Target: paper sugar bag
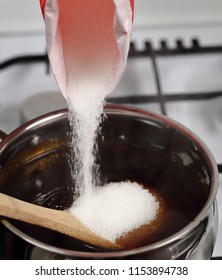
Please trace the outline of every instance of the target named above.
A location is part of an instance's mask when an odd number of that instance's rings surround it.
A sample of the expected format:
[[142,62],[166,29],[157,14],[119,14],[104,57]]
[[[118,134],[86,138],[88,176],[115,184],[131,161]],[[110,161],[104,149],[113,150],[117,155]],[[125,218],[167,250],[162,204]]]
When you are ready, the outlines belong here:
[[104,94],[104,97],[116,87],[125,69],[126,65],[132,29],[133,13],[133,1],[127,0],[64,0],[40,0],[45,22],[47,48],[49,57],[53,71],[59,86],[63,94],[67,100],[70,95],[69,89],[72,88],[73,95],[86,94],[86,98],[92,98],[92,94]]

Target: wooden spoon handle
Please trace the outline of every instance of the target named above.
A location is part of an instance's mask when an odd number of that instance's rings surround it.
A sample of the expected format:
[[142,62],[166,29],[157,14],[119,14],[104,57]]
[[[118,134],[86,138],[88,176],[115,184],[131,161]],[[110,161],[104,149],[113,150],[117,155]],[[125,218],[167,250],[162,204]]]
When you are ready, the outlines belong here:
[[51,229],[56,231],[70,236],[92,245],[97,246],[103,248],[110,249],[114,250],[121,249],[121,246],[117,244],[104,239],[91,231],[87,228],[73,215],[66,211],[55,210],[36,205],[26,202],[20,200],[1,193],[0,194],[0,215],[36,225]]
[[47,219],[46,215],[49,214],[47,210],[49,209],[45,208],[42,213],[41,209],[42,207],[29,203],[20,200],[10,196],[0,193],[0,215],[18,220],[37,225],[44,226],[45,219]]

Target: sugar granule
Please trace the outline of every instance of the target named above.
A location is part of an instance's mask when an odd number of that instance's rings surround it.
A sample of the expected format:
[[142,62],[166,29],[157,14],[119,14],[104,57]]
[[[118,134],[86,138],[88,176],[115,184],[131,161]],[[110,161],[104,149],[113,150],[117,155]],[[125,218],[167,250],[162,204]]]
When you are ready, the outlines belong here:
[[118,237],[122,236],[128,232],[152,221],[156,216],[159,207],[159,203],[156,199],[147,189],[143,189],[143,187],[137,183],[127,182],[122,182],[118,183],[111,183],[101,187],[95,187],[90,194],[83,194],[74,204],[69,211],[77,217],[84,225],[97,234],[106,239],[115,242]]

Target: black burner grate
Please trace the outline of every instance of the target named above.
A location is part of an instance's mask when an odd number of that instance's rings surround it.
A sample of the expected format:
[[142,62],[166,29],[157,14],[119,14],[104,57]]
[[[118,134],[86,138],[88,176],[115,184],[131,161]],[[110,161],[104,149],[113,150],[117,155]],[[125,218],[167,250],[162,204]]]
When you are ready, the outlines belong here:
[[162,95],[161,77],[156,60],[157,58],[162,56],[191,55],[218,54],[222,54],[222,46],[218,46],[202,47],[197,39],[193,39],[191,47],[185,47],[182,40],[176,40],[176,48],[169,48],[166,41],[162,40],[159,49],[153,49],[151,42],[145,42],[143,50],[138,50],[135,44],[131,43],[129,58],[136,58],[149,57],[151,60],[155,79],[157,95],[156,96],[150,95],[142,96],[138,95],[134,97],[120,97],[109,99],[113,102],[122,103],[133,103],[135,104],[140,103],[155,102],[159,102],[162,114],[166,115],[166,110],[165,103],[171,101],[197,100],[204,100],[222,96],[222,91],[212,92],[196,93],[188,92],[190,93],[167,94]]
[[[222,54],[222,45],[214,46],[201,46],[198,39],[194,38],[190,47],[184,46],[183,40],[177,40],[175,48],[170,48],[165,40],[160,41],[160,48],[157,49],[153,48],[151,42],[148,41],[144,43],[144,48],[140,51],[136,46],[136,44],[132,42],[130,46],[129,59],[143,58],[150,58],[152,63],[152,69],[154,74],[156,89],[156,95],[151,95],[148,93],[144,95],[135,94],[135,96],[121,97],[113,97],[108,99],[109,103],[110,102],[121,104],[159,103],[162,114],[167,115],[166,108],[166,103],[173,101],[202,100],[206,100],[221,96],[222,96],[222,89],[221,91],[193,93],[193,92],[184,93],[164,94],[164,96],[162,92],[161,77],[157,62],[157,58],[165,56],[190,55],[218,54]],[[46,52],[42,54],[34,55],[27,55],[10,58],[0,63],[0,71],[5,69],[14,65],[24,64],[41,63],[45,63],[46,67],[46,73],[50,74],[50,66],[48,57]],[[218,169],[221,174],[222,172],[222,164],[218,164]]]

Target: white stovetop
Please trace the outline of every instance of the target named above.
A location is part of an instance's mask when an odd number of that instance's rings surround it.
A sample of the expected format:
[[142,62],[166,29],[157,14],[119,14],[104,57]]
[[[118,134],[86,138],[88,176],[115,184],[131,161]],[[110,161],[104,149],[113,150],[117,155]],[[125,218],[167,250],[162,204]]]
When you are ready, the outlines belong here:
[[[222,23],[222,2],[219,0],[188,0],[184,1],[172,0],[135,0],[135,26],[139,26],[150,25],[148,26],[184,25],[197,23],[199,24],[206,23],[209,25],[216,23]],[[23,32],[27,31],[31,32],[44,30],[44,26],[40,9],[39,1],[21,0],[0,0],[0,33],[15,32]]]
[[[8,133],[20,125],[20,121],[21,117],[20,112],[22,104],[28,98],[40,92],[58,91],[58,88],[52,75],[46,75],[46,67],[42,64],[36,64],[28,66],[24,65],[19,65],[11,67],[0,72],[0,129]],[[222,56],[221,55],[209,55],[205,58],[199,57],[190,57],[173,59],[165,58],[158,59],[158,64],[162,79],[163,93],[176,93],[190,91],[194,92],[213,91],[222,91]],[[213,154],[218,163],[222,163],[222,97],[213,99],[210,101],[201,101],[171,102],[167,104],[167,112],[170,117],[184,124],[196,133],[207,145]],[[186,45],[189,45],[191,37],[198,37],[204,45],[215,44],[222,44],[222,26],[202,27],[195,28],[151,29],[135,29],[133,35],[140,49],[144,38],[151,40],[154,46],[158,47],[158,41],[163,38],[167,38],[170,46],[173,46],[176,38],[183,38]],[[126,72],[122,80],[112,96],[125,95],[132,95],[136,93],[142,94],[147,92],[152,93],[156,92],[150,60],[141,60],[133,61],[129,60]],[[43,33],[29,35],[23,34],[1,37],[0,52],[0,62],[15,55],[43,53],[45,50],[45,39]],[[214,255],[218,255],[222,256],[222,185],[220,185],[217,197],[220,215],[218,236],[215,248]],[[147,105],[142,104],[139,106],[156,112],[160,112],[159,107],[156,103]]]

